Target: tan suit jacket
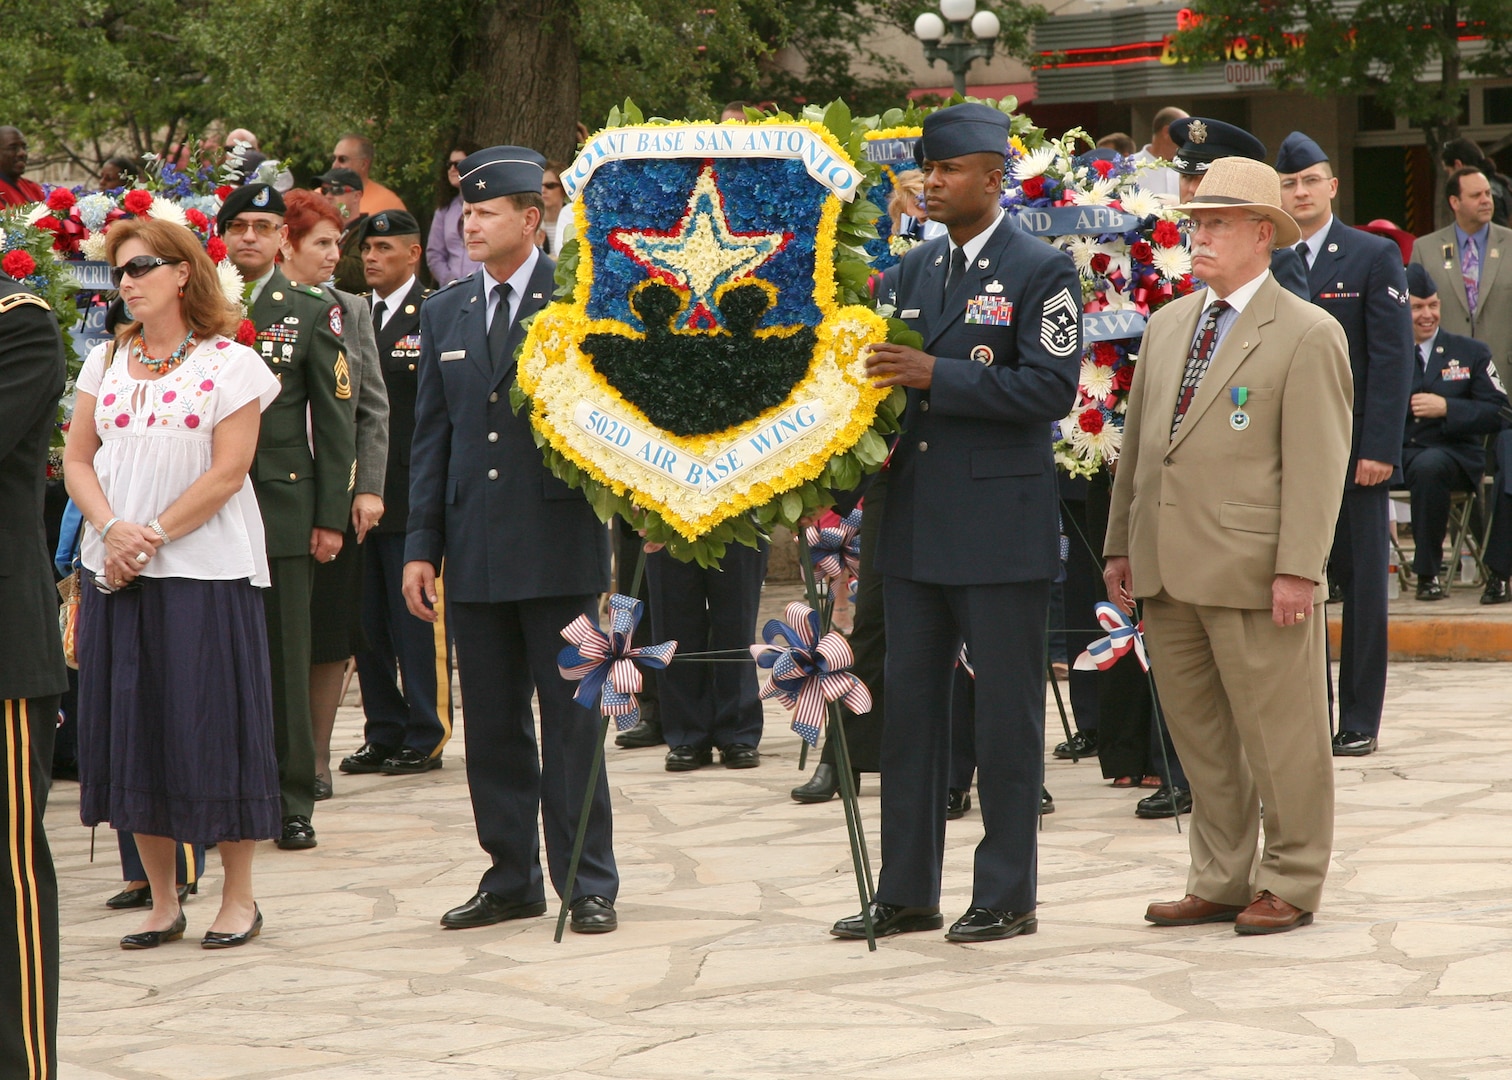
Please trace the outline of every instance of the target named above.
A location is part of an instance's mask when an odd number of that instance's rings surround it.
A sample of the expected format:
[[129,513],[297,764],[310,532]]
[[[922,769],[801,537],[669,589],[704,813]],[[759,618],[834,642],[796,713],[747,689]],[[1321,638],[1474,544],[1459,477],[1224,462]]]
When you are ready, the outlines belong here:
[[1512,261],[1512,229],[1490,224],[1486,251],[1482,253],[1481,271],[1476,310],[1472,319],[1460,269],[1455,226],[1451,225],[1416,240],[1411,260],[1424,266],[1437,287],[1441,302],[1441,326],[1448,331],[1472,337],[1487,344],[1492,351],[1493,364],[1504,387],[1512,387],[1512,286],[1512,267],[1501,273],[1503,262]]
[[[1323,309],[1293,296],[1267,277],[1225,336],[1173,441],[1169,431],[1184,368],[1208,294],[1205,290],[1170,304],[1150,318],[1130,395],[1122,450],[1113,491],[1104,555],[1129,557],[1136,597],[1165,596],[1199,606],[1270,609],[1274,576],[1285,573],[1323,583],[1349,457],[1353,390],[1347,343],[1343,328]],[[1248,426],[1238,431],[1230,424],[1232,388],[1245,387]]]

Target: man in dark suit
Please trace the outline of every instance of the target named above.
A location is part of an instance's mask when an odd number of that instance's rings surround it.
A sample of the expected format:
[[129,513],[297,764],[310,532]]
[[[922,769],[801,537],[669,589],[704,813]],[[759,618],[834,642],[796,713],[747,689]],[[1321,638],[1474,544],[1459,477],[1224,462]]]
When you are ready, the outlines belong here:
[[42,516],[49,441],[65,379],[64,351],[58,324],[47,303],[0,272],[0,519],[6,565],[0,576],[0,714],[5,752],[4,799],[0,806],[6,841],[0,844],[0,1001],[0,1072],[9,1077],[43,1078],[55,1076],[59,962],[57,882],[43,824],[60,696],[69,688],[58,629],[58,605]]
[[1484,436],[1501,430],[1501,410],[1508,406],[1507,396],[1495,385],[1491,373],[1492,356],[1489,347],[1477,340],[1440,329],[1440,304],[1436,286],[1423,264],[1411,264],[1407,269],[1414,339],[1416,343],[1410,409],[1405,428],[1403,458],[1406,481],[1410,489],[1417,600],[1441,600],[1447,595],[1438,577],[1453,491],[1471,491],[1478,484],[1485,467]]
[[[472,899],[441,917],[445,928],[474,927],[546,913],[536,822],[543,819],[550,879],[560,895],[600,726],[597,715],[573,701],[573,685],[559,674],[560,630],[581,614],[595,619],[598,595],[608,587],[608,533],[583,497],[546,471],[526,412],[515,415],[508,399],[523,322],[552,298],[554,263],[533,246],[543,209],[541,187],[546,159],[526,148],[500,145],[472,154],[459,165],[466,208],[463,231],[469,255],[482,269],[437,291],[423,306],[403,592],[412,615],[434,622],[442,562],[466,713],[467,772],[480,844],[493,859]],[[601,766],[571,907],[571,929],[590,934],[615,930],[618,877],[612,849],[611,808],[607,778]],[[539,699],[543,746],[537,751],[531,694]]]
[[[1080,360],[1081,291],[1074,265],[1066,254],[1016,229],[1000,208],[1008,118],[989,106],[967,103],[929,115],[915,153],[926,173],[925,196],[930,218],[947,226],[948,235],[918,246],[903,258],[897,293],[900,318],[923,336],[923,350],[888,343],[870,346],[867,371],[878,385],[909,387],[904,429],[892,455],[876,565],[883,575],[888,649],[882,765],[882,868],[871,916],[879,936],[938,928],[949,759],[951,678],[962,642],[968,645],[977,676],[975,738],[984,839],[977,849],[972,905],[945,935],[952,941],[990,941],[1035,931],[1037,837],[1043,769],[1045,631],[1051,581],[1058,570],[1057,490],[1048,424],[1066,414],[1074,401]],[[838,921],[830,931],[841,938],[865,936],[862,914]]]
[[1340,652],[1338,732],[1333,740],[1334,756],[1365,756],[1376,749],[1387,674],[1387,570],[1389,559],[1389,483],[1402,462],[1401,434],[1411,388],[1413,344],[1405,274],[1397,244],[1343,224],[1330,211],[1339,186],[1326,154],[1305,133],[1293,132],[1283,143],[1274,166],[1280,175],[1283,206],[1298,224],[1303,239],[1293,247],[1309,269],[1307,298],[1337,318],[1348,336],[1354,388],[1352,452],[1329,566],[1343,593],[1343,625]]
[[420,309],[429,293],[415,277],[422,254],[419,225],[406,211],[385,210],[368,218],[361,251],[380,363],[390,405],[389,432],[383,499],[387,512],[366,539],[361,616],[367,647],[356,655],[365,717],[364,746],[341,761],[343,773],[413,774],[441,767],[441,753],[453,730],[449,656],[442,618],[432,625],[410,614],[401,595],[420,344]]

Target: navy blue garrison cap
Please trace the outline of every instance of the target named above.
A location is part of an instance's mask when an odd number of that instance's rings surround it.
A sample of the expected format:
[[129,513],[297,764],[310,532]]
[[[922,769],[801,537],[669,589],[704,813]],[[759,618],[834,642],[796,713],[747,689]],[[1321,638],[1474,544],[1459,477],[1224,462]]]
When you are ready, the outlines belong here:
[[508,195],[529,192],[540,194],[547,160],[535,151],[525,147],[504,145],[487,148],[467,156],[458,165],[462,196],[465,202],[479,202]]
[[1424,265],[1417,263],[1409,263],[1406,268],[1406,276],[1409,294],[1420,299],[1425,299],[1437,295],[1437,288]]
[[1328,157],[1319,145],[1310,137],[1301,131],[1292,131],[1281,144],[1275,163],[1276,171],[1281,174],[1292,174],[1297,173],[1315,164],[1329,161]]
[[1198,117],[1188,117],[1173,122],[1169,129],[1170,137],[1181,148],[1172,160],[1172,166],[1177,172],[1192,176],[1203,176],[1212,162],[1221,158],[1237,156],[1264,162],[1268,154],[1265,145],[1251,133],[1234,125],[1213,119]]
[[997,109],[980,103],[965,103],[941,109],[924,118],[922,138],[915,144],[915,159],[921,165],[927,160],[946,160],[974,153],[992,153],[1005,156],[1010,132],[1009,118]]

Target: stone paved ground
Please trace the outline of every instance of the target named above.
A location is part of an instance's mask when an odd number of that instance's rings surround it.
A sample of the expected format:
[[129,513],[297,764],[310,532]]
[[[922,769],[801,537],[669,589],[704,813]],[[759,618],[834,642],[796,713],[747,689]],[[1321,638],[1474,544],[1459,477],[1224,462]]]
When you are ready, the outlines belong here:
[[[1141,922],[1145,903],[1182,894],[1186,844],[1169,823],[1133,819],[1133,794],[1105,787],[1093,763],[1049,763],[1047,779],[1059,806],[1042,833],[1040,933],[1031,938],[963,948],[930,933],[886,940],[875,954],[824,933],[830,921],[857,909],[839,804],[799,807],[785,793],[798,780],[797,741],[771,711],[762,768],[667,775],[656,751],[609,751],[623,887],[619,933],[554,943],[548,918],[458,933],[440,930],[437,916],[472,893],[481,869],[457,741],[444,770],[414,778],[338,777],[338,795],[317,813],[321,845],[311,853],[259,852],[257,870],[266,934],[244,949],[208,954],[194,944],[214,913],[220,878],[213,853],[203,891],[188,905],[190,938],[152,952],[124,953],[115,945],[139,915],[108,913],[100,903],[118,887],[112,835],[102,830],[91,864],[88,832],[77,825],[75,785],[59,783],[49,816],[63,892],[63,1079],[260,1077],[562,1080],[861,1076],[886,1080],[974,1078],[1264,1080],[1512,1079],[1512,677],[1502,664],[1394,665],[1382,752],[1338,766],[1338,846],[1324,912],[1313,927],[1274,938],[1238,939],[1228,926],[1165,930]],[[948,920],[965,908],[978,815],[950,823],[944,905]],[[337,746],[358,745],[360,713],[348,706],[339,717]],[[863,808],[875,851],[878,784],[863,784]]]

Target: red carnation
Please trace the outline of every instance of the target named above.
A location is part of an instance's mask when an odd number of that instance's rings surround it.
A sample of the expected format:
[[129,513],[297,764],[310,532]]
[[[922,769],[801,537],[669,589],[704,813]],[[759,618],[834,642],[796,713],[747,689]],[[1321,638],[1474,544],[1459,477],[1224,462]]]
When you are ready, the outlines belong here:
[[58,187],[52,190],[46,201],[49,208],[60,213],[66,213],[77,201],[73,193],[67,188]]
[[1153,256],[1153,250],[1148,242],[1141,240],[1132,244],[1130,250],[1132,258],[1138,262],[1148,264],[1152,262]]
[[1117,391],[1127,391],[1131,387],[1134,374],[1134,368],[1132,364],[1127,364],[1113,372],[1113,388]]
[[1098,253],[1092,257],[1090,265],[1093,272],[1100,275],[1106,274],[1110,263],[1110,257],[1104,253]]
[[151,192],[145,189],[138,188],[126,193],[122,204],[125,210],[136,215],[144,215],[150,207],[154,197]]
[[1100,177],[1105,178],[1115,170],[1116,166],[1114,162],[1105,160],[1096,160],[1092,162],[1092,167],[1096,170]]
[[1162,247],[1175,247],[1181,244],[1181,232],[1177,225],[1170,221],[1162,220],[1156,223],[1153,233],[1153,239],[1155,244]]
[[1108,342],[1098,342],[1093,345],[1094,362],[1097,366],[1106,367],[1113,367],[1119,359],[1119,354],[1116,346]]
[[215,190],[215,194],[223,201],[236,189],[229,185],[220,185]]
[[1042,197],[1044,190],[1045,182],[1043,176],[1036,176],[1025,179],[1021,185],[1026,198],[1035,199]]
[[37,228],[46,230],[55,233],[59,232],[62,227],[62,223],[58,218],[51,215],[47,215],[38,219],[34,224]]
[[208,228],[209,224],[209,220],[206,215],[196,208],[189,208],[185,210],[185,216],[190,225],[197,229],[202,231]]
[[1096,409],[1088,409],[1081,414],[1078,419],[1078,424],[1083,431],[1094,435],[1100,433],[1104,426],[1104,420],[1101,412]]
[[6,254],[0,261],[0,270],[11,277],[19,280],[26,277],[34,272],[36,268],[35,260],[27,251],[18,249]]
[[207,253],[214,263],[220,263],[227,255],[227,246],[219,236],[210,236],[205,244]]
[[249,347],[254,346],[256,339],[256,331],[253,322],[249,319],[242,319],[236,333],[236,339],[239,343]]

